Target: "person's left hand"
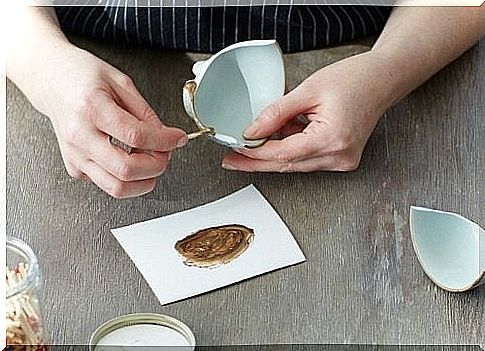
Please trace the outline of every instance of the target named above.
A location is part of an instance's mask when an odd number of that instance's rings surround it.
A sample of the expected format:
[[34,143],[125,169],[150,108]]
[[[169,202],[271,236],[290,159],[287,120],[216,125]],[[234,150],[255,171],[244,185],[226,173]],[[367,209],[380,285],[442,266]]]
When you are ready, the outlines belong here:
[[[262,147],[254,149],[241,149],[236,153],[232,152],[223,159],[222,167],[229,170],[277,172],[344,171],[352,171],[358,167],[364,147],[379,118],[392,103],[386,84],[386,73],[382,60],[371,51],[366,53],[348,58],[319,70],[292,91],[264,109],[255,122],[247,128],[244,135],[249,139],[269,137],[276,133],[282,140],[268,140]],[[303,114],[310,123],[302,123],[297,117]]]

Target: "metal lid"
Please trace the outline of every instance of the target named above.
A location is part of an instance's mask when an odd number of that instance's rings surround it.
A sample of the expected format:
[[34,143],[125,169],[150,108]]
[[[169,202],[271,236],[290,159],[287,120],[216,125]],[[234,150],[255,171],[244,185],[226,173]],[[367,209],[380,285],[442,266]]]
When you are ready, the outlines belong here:
[[92,335],[89,343],[91,351],[96,351],[115,350],[114,346],[150,346],[150,350],[155,350],[154,346],[163,347],[163,350],[170,350],[172,346],[174,350],[181,351],[193,351],[195,348],[195,337],[189,327],[180,321],[172,317],[159,314],[141,313],[120,316],[108,321],[101,325]]

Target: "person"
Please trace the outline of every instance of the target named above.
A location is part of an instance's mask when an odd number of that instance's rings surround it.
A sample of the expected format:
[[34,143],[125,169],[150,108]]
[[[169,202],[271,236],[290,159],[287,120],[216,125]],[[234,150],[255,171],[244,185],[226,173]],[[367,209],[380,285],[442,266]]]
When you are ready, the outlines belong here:
[[[229,153],[223,160],[222,167],[229,170],[275,172],[350,171],[358,167],[364,147],[376,124],[386,110],[476,43],[485,31],[483,17],[484,7],[424,7],[304,6],[276,6],[204,8],[137,8],[107,5],[102,7],[56,8],[38,7],[19,7],[8,42],[7,75],[23,92],[37,110],[49,117],[55,131],[67,171],[72,177],[90,180],[112,196],[122,198],[140,195],[151,191],[167,166],[172,151],[187,144],[187,136],[182,130],[164,125],[136,88],[131,78],[94,55],[71,44],[62,31],[73,31],[110,40],[125,41],[154,46],[197,51],[214,52],[236,41],[251,39],[276,38],[285,52],[314,49],[373,34],[380,34],[370,51],[341,60],[315,72],[294,89],[264,109],[256,120],[245,131],[246,138],[260,138],[279,133],[280,139],[267,141],[262,147]],[[133,148],[151,151],[128,153],[110,143],[110,135]],[[306,117],[306,123],[301,122],[300,114]]]

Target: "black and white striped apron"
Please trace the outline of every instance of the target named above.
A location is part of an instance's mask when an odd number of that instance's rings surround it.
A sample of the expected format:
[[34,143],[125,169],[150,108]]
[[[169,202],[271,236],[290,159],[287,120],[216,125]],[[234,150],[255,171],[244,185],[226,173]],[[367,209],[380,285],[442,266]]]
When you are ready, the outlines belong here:
[[[211,7],[129,7],[127,0],[109,0],[108,6],[88,7],[57,7],[56,10],[63,30],[69,32],[115,41],[120,41],[149,46],[199,52],[215,52],[235,42],[254,39],[276,39],[284,52],[293,52],[321,48],[339,44],[351,40],[378,34],[386,22],[392,8],[380,6],[298,5],[229,6]],[[156,0],[151,0],[151,5],[155,4]]]

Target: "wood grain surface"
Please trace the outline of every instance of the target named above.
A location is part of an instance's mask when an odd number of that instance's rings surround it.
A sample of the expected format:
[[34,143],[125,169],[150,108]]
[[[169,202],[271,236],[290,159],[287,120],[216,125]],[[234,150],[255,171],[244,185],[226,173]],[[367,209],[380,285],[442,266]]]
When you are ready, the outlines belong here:
[[[225,171],[220,166],[225,149],[203,138],[198,138],[173,156],[169,169],[160,179],[154,192],[140,198],[121,200],[111,198],[89,183],[70,179],[65,170],[50,122],[32,108],[20,91],[9,82],[7,88],[7,234],[24,239],[38,255],[43,273],[45,317],[52,344],[83,344],[100,323],[125,313],[152,312],[172,315],[188,324],[193,330],[200,345],[265,344],[273,343],[485,344],[485,287],[455,295],[439,289],[425,275],[412,249],[408,223],[409,206],[418,205],[457,212],[483,225],[485,221],[483,202],[485,157],[484,80],[485,54],[483,41],[387,112],[368,143],[360,168],[350,173],[272,174],[249,174]],[[262,192],[287,224],[307,257],[306,263],[268,274],[168,306],[161,306],[139,272],[109,231],[113,228],[173,213],[206,203],[238,190],[251,182]],[[195,127],[185,115],[181,100],[181,86],[190,77],[193,61],[207,56],[111,45],[74,38],[77,44],[90,50],[132,76],[139,89],[165,122],[192,131]],[[293,87],[310,73],[344,56],[366,50],[365,44],[285,56],[289,86]]]

